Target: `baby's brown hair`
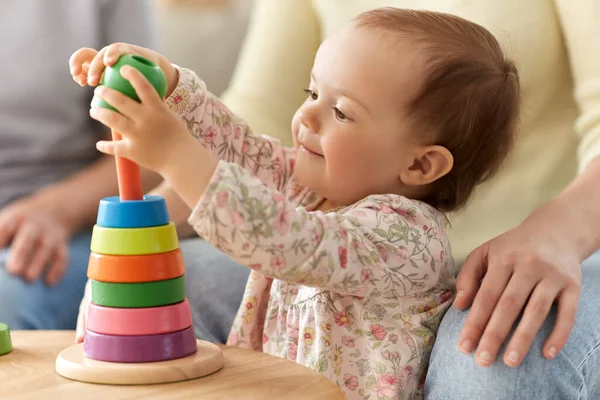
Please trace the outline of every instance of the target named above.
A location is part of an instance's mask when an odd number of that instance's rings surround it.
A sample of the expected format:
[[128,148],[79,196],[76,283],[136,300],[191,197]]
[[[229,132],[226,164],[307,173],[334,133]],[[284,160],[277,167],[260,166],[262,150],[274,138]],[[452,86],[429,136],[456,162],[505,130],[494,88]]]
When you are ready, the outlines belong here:
[[400,34],[419,45],[426,58],[426,69],[424,82],[418,94],[407,106],[415,126],[432,133],[433,143],[446,147],[454,157],[454,165],[450,172],[432,184],[430,194],[422,200],[443,211],[455,211],[467,203],[476,186],[492,177],[497,171],[507,156],[513,144],[520,105],[520,86],[518,73],[514,64],[506,58],[495,37],[482,26],[459,17],[443,13],[392,8],[379,8],[359,15],[353,20],[358,28],[376,29]]

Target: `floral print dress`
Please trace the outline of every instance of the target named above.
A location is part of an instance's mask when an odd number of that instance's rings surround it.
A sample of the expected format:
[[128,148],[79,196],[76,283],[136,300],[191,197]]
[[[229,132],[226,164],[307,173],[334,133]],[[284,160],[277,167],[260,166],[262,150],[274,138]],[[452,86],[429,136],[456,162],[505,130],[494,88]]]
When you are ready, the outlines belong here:
[[192,211],[189,221],[199,235],[251,270],[242,302],[227,344],[253,349],[296,362],[319,372],[341,387],[349,399],[376,399],[421,398],[429,356],[441,318],[454,299],[453,263],[447,236],[444,231],[446,220],[442,214],[426,204],[397,195],[372,195],[353,205],[329,212],[316,211],[323,199],[296,180],[294,176],[295,150],[282,147],[275,139],[252,133],[248,126],[207,90],[205,84],[191,71],[181,68],[178,86],[167,100],[167,105],[183,119],[194,136],[220,160],[207,189]]

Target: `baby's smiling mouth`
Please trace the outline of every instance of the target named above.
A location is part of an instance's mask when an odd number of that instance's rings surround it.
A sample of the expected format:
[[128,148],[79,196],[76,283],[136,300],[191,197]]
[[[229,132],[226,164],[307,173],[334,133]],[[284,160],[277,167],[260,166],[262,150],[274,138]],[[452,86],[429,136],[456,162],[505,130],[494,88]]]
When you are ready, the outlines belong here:
[[323,154],[322,154],[310,149],[310,148],[305,145],[301,143],[300,145],[300,149],[312,155],[320,157],[324,157]]

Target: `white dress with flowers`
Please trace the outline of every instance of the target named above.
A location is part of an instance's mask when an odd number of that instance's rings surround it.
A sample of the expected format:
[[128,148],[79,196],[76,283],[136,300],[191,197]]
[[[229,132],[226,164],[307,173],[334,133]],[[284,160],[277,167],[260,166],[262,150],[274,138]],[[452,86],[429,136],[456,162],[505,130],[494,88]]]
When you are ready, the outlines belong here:
[[372,195],[351,206],[328,212],[315,211],[323,199],[296,180],[294,176],[295,150],[282,147],[275,139],[251,133],[249,127],[207,90],[205,84],[191,71],[181,68],[179,84],[166,103],[187,123],[193,135],[220,160],[207,189],[192,211],[189,221],[198,234],[251,270],[243,300],[229,337],[228,344],[253,349],[294,361],[319,372],[341,387],[349,399],[376,399],[421,398],[430,353],[441,318],[454,299],[453,265],[449,244],[444,229],[446,221],[442,214],[426,204],[397,195]]

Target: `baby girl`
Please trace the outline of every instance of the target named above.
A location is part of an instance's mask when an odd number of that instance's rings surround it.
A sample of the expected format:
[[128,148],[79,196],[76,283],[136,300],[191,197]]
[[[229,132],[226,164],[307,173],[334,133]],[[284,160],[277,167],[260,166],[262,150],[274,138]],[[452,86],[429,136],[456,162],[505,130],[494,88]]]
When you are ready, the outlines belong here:
[[252,270],[239,311],[227,344],[262,351],[312,368],[338,384],[349,398],[392,399],[421,397],[430,353],[439,323],[454,298],[454,269],[444,213],[464,206],[476,186],[493,175],[508,153],[513,139],[519,96],[518,74],[490,33],[474,23],[445,14],[394,9],[378,9],[360,15],[324,41],[316,55],[305,102],[298,109],[291,124],[295,147],[286,149],[270,137],[258,135],[207,90],[204,82],[188,69],[175,66],[151,50],[118,43],[101,50],[79,49],[71,59],[71,72],[78,84],[96,86],[105,66],[114,64],[121,54],[135,53],[154,61],[164,70],[169,85],[165,102],[137,70],[125,66],[120,71],[138,93],[139,103],[105,87],[97,87],[96,94],[121,112],[92,107],[90,116],[124,135],[122,140],[98,142],[100,152],[127,158],[159,173],[192,210],[188,221],[202,237]]

